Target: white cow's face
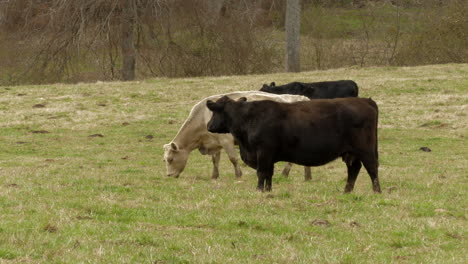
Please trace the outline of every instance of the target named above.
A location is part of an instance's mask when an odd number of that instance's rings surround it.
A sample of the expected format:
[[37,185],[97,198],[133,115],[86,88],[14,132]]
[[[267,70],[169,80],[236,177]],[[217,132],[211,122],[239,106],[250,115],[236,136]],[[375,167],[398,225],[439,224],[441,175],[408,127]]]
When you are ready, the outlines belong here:
[[169,177],[173,177],[177,178],[184,169],[186,165],[188,158],[189,153],[187,150],[183,150],[179,149],[177,145],[173,142],[170,143],[165,145],[164,146],[164,160],[166,164],[167,176]]

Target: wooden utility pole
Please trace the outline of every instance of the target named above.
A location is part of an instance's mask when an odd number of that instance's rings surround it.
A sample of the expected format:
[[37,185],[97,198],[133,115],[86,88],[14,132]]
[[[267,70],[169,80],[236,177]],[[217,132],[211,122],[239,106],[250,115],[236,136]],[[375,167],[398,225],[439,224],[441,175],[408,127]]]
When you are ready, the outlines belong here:
[[301,14],[300,0],[287,0],[286,13],[285,25],[286,35],[286,72],[300,72],[300,56],[299,58],[300,50],[300,12]]
[[124,81],[135,80],[135,73],[136,53],[134,43],[134,33],[135,19],[134,0],[121,0],[122,13],[121,22],[121,31],[122,37],[121,41],[122,63],[122,78]]

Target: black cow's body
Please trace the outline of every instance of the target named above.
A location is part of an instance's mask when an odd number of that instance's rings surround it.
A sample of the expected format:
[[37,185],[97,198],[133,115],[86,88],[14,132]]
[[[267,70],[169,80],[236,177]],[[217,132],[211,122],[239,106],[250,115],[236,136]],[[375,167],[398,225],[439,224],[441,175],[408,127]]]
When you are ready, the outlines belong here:
[[309,83],[295,82],[279,86],[276,86],[274,82],[269,85],[264,84],[260,91],[272,93],[277,94],[291,94],[302,95],[307,97],[311,99],[328,99],[350,97],[358,97],[358,86],[354,81],[350,80],[340,80],[338,81],[330,81]]
[[[298,82],[294,82],[279,86],[277,86],[273,81],[270,85],[264,84],[260,90],[260,91],[277,94],[287,94],[302,95],[307,97],[310,99],[327,99],[351,97],[357,97],[359,90],[357,84],[351,80],[340,80],[338,81],[331,81],[307,83]],[[305,169],[305,180],[311,180],[311,172],[310,168],[306,166]],[[282,174],[287,178],[291,166],[286,166]]]
[[356,178],[363,163],[371,178],[374,192],[380,192],[378,177],[377,129],[378,111],[376,103],[372,99],[356,98],[344,98],[328,100],[318,100],[290,103],[282,103],[267,101],[244,102],[245,100],[234,101],[224,96],[216,102],[208,101],[206,106],[214,113],[208,124],[208,131],[215,133],[231,133],[239,144],[241,157],[246,164],[257,170],[258,182],[258,187],[261,191],[266,187],[267,191],[271,190],[271,181],[275,163],[279,161],[286,161],[307,166],[318,166],[323,165],[341,156],[348,166],[348,179],[345,192],[352,191]]

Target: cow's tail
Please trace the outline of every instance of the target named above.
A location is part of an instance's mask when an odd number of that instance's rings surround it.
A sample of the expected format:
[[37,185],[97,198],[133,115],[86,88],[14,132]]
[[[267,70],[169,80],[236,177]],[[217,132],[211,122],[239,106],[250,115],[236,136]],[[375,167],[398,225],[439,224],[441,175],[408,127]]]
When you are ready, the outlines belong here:
[[378,148],[378,116],[379,110],[378,112],[378,107],[375,101],[374,101],[370,98],[369,97],[369,102],[371,106],[375,109],[376,113],[375,120],[374,129],[375,127],[375,147],[374,152],[375,150],[375,155],[377,162],[377,168],[379,165]]
[[377,162],[377,167],[379,167],[379,163],[378,148],[378,131],[377,133],[378,129],[378,109],[376,115],[375,132],[375,155]]

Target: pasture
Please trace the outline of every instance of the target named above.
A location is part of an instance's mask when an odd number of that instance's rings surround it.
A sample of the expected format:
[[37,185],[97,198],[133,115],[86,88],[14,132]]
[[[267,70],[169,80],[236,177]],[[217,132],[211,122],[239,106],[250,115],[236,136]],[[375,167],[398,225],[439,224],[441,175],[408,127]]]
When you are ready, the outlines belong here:
[[[243,76],[170,79],[165,78],[125,83],[119,82],[67,85],[22,86],[0,87],[0,263],[467,263],[468,119],[468,63],[415,67],[350,68],[324,71]],[[371,97],[379,104],[379,174],[383,194],[373,194],[368,173],[362,168],[352,194],[343,194],[346,177],[346,165],[340,160],[312,170],[312,181],[304,183],[302,166],[294,166],[288,179],[279,175],[284,164],[276,164],[272,193],[257,192],[255,171],[243,165],[243,178],[235,179],[233,169],[224,152],[221,157],[219,180],[211,180],[211,159],[195,150],[190,156],[187,167],[178,179],[166,178],[162,146],[170,142],[196,102],[210,95],[240,90],[259,90],[263,83],[299,81],[308,82],[351,78],[359,84],[361,97]],[[421,151],[421,147],[430,148],[430,152]]]

